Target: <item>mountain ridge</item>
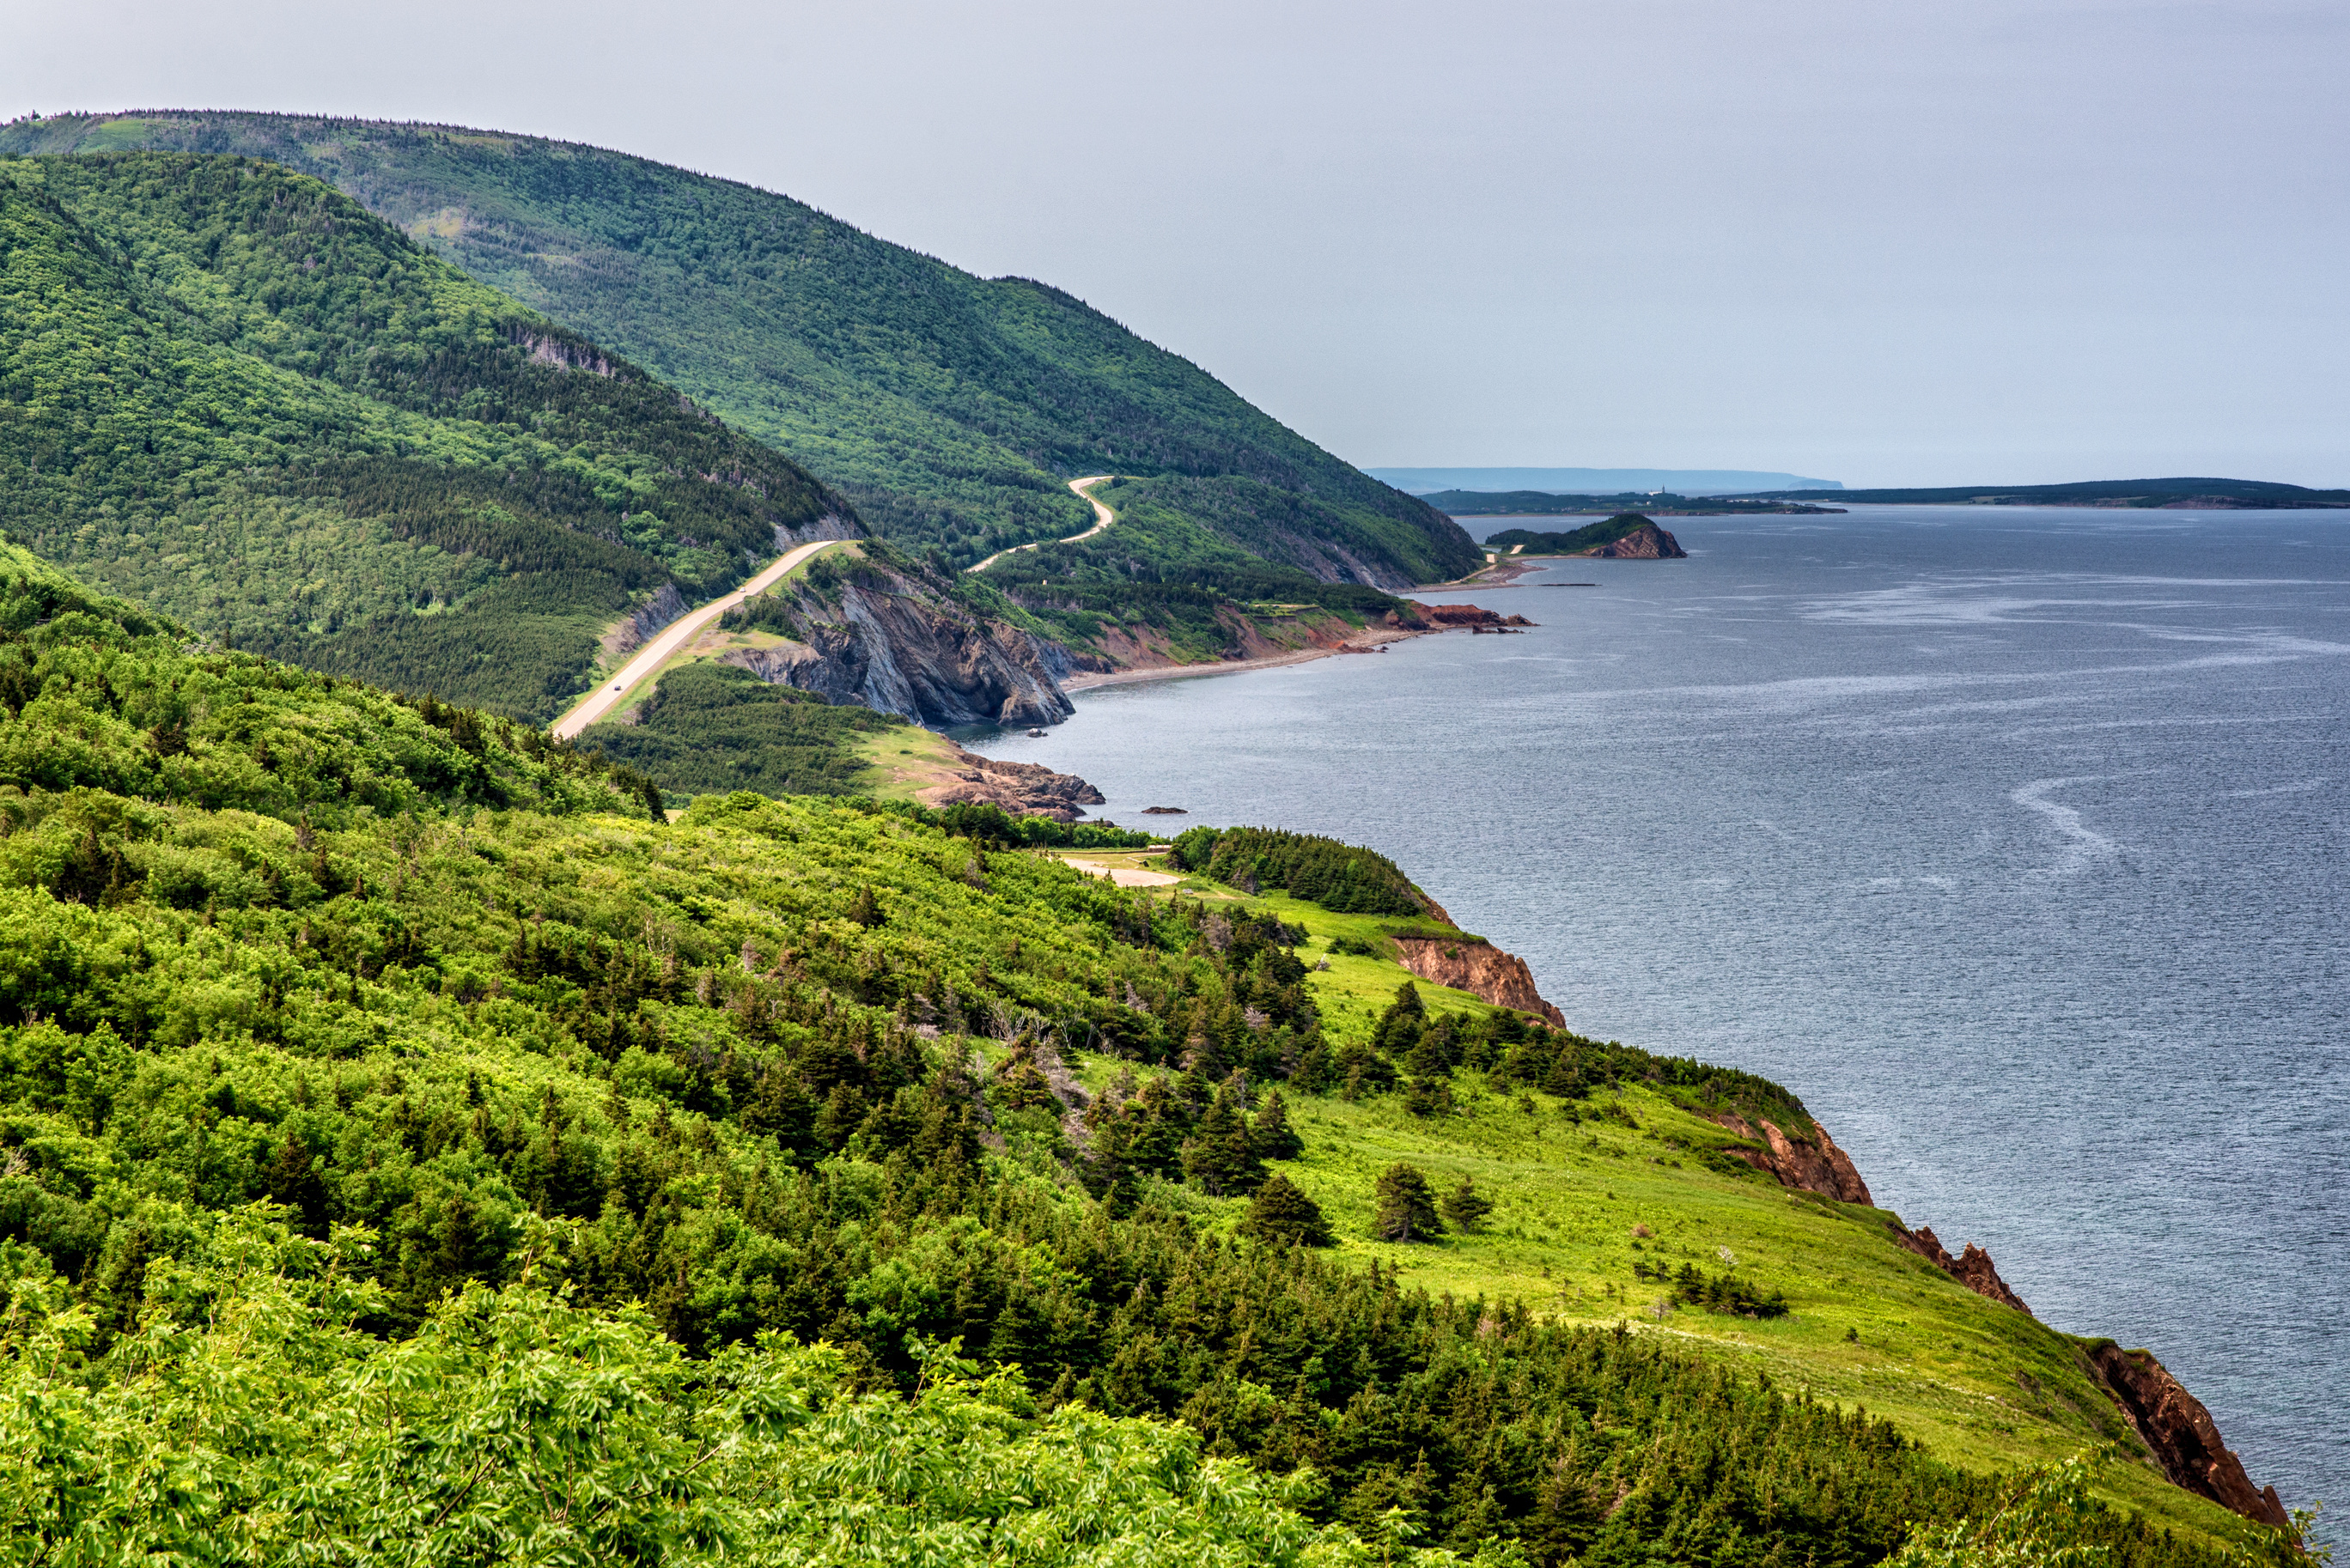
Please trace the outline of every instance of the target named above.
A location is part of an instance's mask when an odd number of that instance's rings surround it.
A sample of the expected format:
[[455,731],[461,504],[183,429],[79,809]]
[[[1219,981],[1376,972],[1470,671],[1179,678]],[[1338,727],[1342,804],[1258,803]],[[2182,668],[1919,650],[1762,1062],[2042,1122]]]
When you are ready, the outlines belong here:
[[[1061,288],[1024,278],[983,279],[873,235],[786,196],[583,144],[461,128],[245,113],[146,110],[19,121],[0,130],[0,152],[66,152],[136,146],[263,156],[334,183],[469,274],[640,361],[754,434],[792,453],[848,498],[875,530],[964,566],[999,548],[1076,533],[1090,519],[1062,482],[1095,471],[1188,481],[1165,504],[1222,538],[1261,485],[1311,505],[1349,547],[1302,569],[1387,588],[1456,576],[1474,565],[1474,546],[1449,518],[1347,465],[1253,407],[1189,359],[1141,338]],[[1191,564],[1180,550],[1152,566]]]

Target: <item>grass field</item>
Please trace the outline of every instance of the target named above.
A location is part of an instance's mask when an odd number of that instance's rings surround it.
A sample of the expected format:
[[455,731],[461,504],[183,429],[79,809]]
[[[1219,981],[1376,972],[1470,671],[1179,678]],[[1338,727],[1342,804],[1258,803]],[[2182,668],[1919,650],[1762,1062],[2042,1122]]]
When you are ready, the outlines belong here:
[[[1792,1391],[1884,1415],[1941,1458],[1977,1469],[2056,1459],[2087,1449],[2109,1453],[2098,1487],[2105,1495],[2183,1529],[2230,1539],[2234,1516],[2166,1482],[2115,1406],[2092,1379],[2074,1339],[1974,1293],[1893,1241],[1888,1212],[1790,1189],[1716,1153],[1732,1136],[1654,1089],[1633,1084],[1576,1103],[1492,1085],[1466,1068],[1454,1077],[1455,1115],[1422,1120],[1408,1113],[1402,1096],[1295,1098],[1290,1115],[1307,1148],[1283,1169],[1321,1206],[1339,1237],[1339,1256],[1398,1271],[1405,1283],[1456,1297],[1517,1300],[1562,1320],[1627,1324],[1633,1332],[1670,1334]],[[1369,941],[1402,923],[1388,917],[1336,915],[1284,896],[1249,897],[1193,877],[1170,894],[1240,900],[1308,930],[1299,952],[1334,1044],[1365,1038],[1409,973],[1388,960],[1328,954],[1333,940]],[[1497,1205],[1480,1231],[1404,1246],[1370,1240],[1373,1181],[1398,1160],[1421,1168],[1441,1192],[1466,1176]],[[1671,1273],[1686,1264],[1785,1295],[1787,1315],[1765,1320],[1671,1306],[1667,1285],[1635,1274],[1636,1264]],[[1416,982],[1431,1013],[1490,1011],[1469,993]],[[1236,1226],[1246,1203],[1192,1195],[1195,1210],[1211,1226]],[[1097,1061],[1082,1075],[1098,1088],[1112,1064]]]

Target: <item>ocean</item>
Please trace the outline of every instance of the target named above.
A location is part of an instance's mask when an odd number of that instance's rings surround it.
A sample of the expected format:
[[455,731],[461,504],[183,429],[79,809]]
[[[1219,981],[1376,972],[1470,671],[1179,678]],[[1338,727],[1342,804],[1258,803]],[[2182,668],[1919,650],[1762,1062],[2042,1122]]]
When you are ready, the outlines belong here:
[[[1844,515],[1669,519],[1689,561],[1571,561],[1504,588],[1419,597],[1477,603],[1542,623],[1522,637],[1423,637],[1378,655],[1079,693],[1076,717],[1039,739],[993,733],[975,749],[1084,775],[1110,799],[1094,814],[1131,825],[1262,824],[1343,836],[1390,854],[1463,925],[1522,956],[1579,1032],[1756,1071],[1793,1087],[1854,1158],[1879,1203],[1959,1248],[1977,1241],[2044,1322],[2151,1348],[2209,1407],[2252,1476],[2295,1505],[2350,1499],[2350,514],[1857,507]],[[1473,519],[1480,535],[1527,522]]]

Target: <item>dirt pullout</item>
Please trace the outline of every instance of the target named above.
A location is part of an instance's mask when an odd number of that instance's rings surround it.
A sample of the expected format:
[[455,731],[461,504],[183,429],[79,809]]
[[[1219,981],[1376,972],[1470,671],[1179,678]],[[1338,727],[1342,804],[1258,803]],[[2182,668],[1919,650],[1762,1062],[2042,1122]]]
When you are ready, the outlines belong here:
[[2097,1376],[2173,1483],[2258,1522],[2290,1532],[2292,1521],[2273,1487],[2255,1488],[2236,1454],[2227,1448],[2209,1411],[2147,1350],[2126,1350],[2106,1340],[2090,1346],[2087,1356]]
[[1929,1227],[1921,1227],[1914,1233],[1895,1223],[1894,1237],[1897,1243],[1926,1259],[1979,1294],[2033,1316],[2029,1307],[2001,1278],[1987,1250],[1970,1241],[1960,1257],[1952,1258]]
[[1105,804],[1105,797],[1085,780],[1035,764],[986,758],[957,746],[954,758],[959,771],[946,782],[917,792],[918,803],[935,807],[959,803],[994,804],[1014,815],[1040,815],[1068,823],[1084,815],[1083,806]]
[[1565,1027],[1562,1012],[1540,996],[1524,961],[1487,943],[1444,938],[1398,937],[1393,940],[1403,965],[1415,975],[1436,984],[1470,992],[1492,1004],[1544,1017],[1554,1027]]
[[1868,1189],[1848,1157],[1833,1141],[1824,1126],[1814,1122],[1816,1138],[1788,1134],[1766,1118],[1752,1122],[1731,1112],[1705,1112],[1707,1118],[1762,1147],[1731,1147],[1725,1151],[1757,1168],[1773,1175],[1783,1186],[1821,1194],[1846,1202],[1874,1206]]

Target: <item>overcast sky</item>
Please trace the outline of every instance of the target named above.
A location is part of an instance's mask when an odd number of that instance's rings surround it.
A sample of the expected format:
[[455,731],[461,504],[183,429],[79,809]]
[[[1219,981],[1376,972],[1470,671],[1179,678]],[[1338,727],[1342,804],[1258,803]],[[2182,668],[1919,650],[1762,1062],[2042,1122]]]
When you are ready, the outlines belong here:
[[1279,418],[1359,464],[1726,467],[1784,470],[1864,483],[1958,483],[2206,473],[2350,485],[2350,4],[2053,0],[1321,4],[1006,0],[995,6],[407,0],[397,7],[116,0],[102,7],[11,0],[0,113],[157,107],[272,109],[446,121],[588,140],[774,188],[973,271],[1045,278],[1206,368]]

